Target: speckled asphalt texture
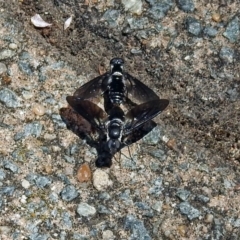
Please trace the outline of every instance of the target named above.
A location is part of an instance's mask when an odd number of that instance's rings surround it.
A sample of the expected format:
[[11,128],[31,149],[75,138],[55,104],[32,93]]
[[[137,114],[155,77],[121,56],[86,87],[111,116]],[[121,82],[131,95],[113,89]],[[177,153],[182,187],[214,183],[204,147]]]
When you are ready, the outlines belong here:
[[[104,0],[38,0],[0,1],[0,239],[27,239],[34,240],[57,239],[128,239],[132,240],[167,239],[227,239],[236,240],[240,239],[240,66],[240,1],[146,0]],[[109,70],[109,61],[114,57],[122,57],[125,61],[125,70],[155,91],[160,97],[171,100],[168,108],[153,120],[159,125],[143,139],[123,150],[121,155],[117,154],[110,169],[99,169],[95,168],[96,151],[66,127],[59,114],[59,109],[67,106],[66,96],[72,95],[77,88],[97,76]],[[80,183],[77,175],[79,167],[87,162],[93,175],[91,181]],[[35,28],[29,19],[37,13],[52,26],[45,28]],[[67,30],[63,29],[64,23],[72,15],[72,21]]]

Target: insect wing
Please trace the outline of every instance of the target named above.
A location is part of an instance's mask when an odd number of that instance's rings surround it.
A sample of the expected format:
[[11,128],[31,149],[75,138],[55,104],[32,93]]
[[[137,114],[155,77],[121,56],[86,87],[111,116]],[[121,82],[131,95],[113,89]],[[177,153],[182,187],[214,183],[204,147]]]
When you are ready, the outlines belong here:
[[158,100],[154,100],[138,105],[130,110],[126,115],[125,125],[124,130],[124,134],[126,135],[132,132],[132,131],[153,118],[163,111],[168,105],[169,104],[169,100],[165,99],[156,99]]
[[144,103],[148,101],[155,100],[159,99],[155,92],[148,87],[136,78],[125,72],[124,75],[124,76],[126,83],[127,90],[129,95],[126,97],[133,99],[133,98],[137,100],[140,103]]
[[123,143],[122,147],[124,147],[132,144],[140,140],[141,139],[155,128],[157,125],[154,121],[150,120],[142,125],[138,128],[134,130],[129,134],[125,136],[124,136],[122,141]]
[[88,99],[98,97],[96,96],[103,94],[101,93],[105,91],[105,89],[102,89],[102,83],[106,81],[107,81],[108,77],[109,79],[110,73],[108,72],[95,78],[85,84],[79,88],[74,92],[74,96],[76,96],[82,99]]
[[104,119],[108,118],[107,117],[107,114],[99,107],[95,104],[87,100],[82,100],[82,99],[75,96],[67,96],[67,101],[72,108],[79,114],[88,121],[91,125],[97,129],[102,130],[104,127]]
[[75,112],[72,108],[68,107],[69,108],[61,108],[60,111],[60,115],[62,119],[67,126],[67,128],[71,130],[77,134],[78,135],[80,135],[82,133],[90,134],[94,131],[92,128],[90,123],[80,115]]
[[95,132],[95,130],[90,123],[75,111],[70,107],[66,107],[68,108],[61,108],[60,111],[60,115],[62,119],[66,125],[69,130],[70,130],[82,139],[86,140],[86,141],[90,146],[95,147],[98,145],[93,139],[92,137]]

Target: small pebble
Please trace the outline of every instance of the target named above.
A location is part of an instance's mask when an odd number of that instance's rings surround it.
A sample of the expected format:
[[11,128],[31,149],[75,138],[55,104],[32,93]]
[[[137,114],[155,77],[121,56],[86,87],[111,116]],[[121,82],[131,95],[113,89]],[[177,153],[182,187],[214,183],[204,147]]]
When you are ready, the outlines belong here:
[[200,212],[200,211],[192,206],[187,202],[184,202],[180,203],[178,207],[181,213],[181,214],[186,215],[187,215],[188,219],[191,220],[192,220],[199,217],[201,213]]
[[183,189],[179,189],[176,194],[176,195],[180,200],[185,201],[187,200],[190,194],[190,191]]
[[185,225],[181,225],[177,227],[178,232],[181,236],[182,237],[186,237],[187,230],[187,226]]
[[126,230],[130,230],[131,234],[131,237],[128,239],[139,239],[150,240],[151,238],[148,232],[148,230],[145,226],[143,221],[138,219],[133,215],[127,215],[123,223],[124,225],[124,229]]
[[5,64],[0,62],[0,75],[6,72],[7,72],[7,68]]
[[97,190],[101,191],[109,186],[110,186],[114,183],[109,179],[109,175],[107,173],[100,169],[97,169],[93,174],[93,185]]
[[205,222],[208,223],[212,223],[214,218],[215,217],[211,214],[207,214],[205,218]]
[[173,1],[172,0],[155,2],[156,1],[150,1],[148,0],[151,6],[150,10],[147,12],[149,12],[149,16],[155,20],[158,20],[164,18],[173,5]]
[[13,186],[8,186],[4,187],[1,187],[0,190],[0,196],[4,195],[8,196],[12,196],[15,190],[15,187]]
[[200,21],[192,17],[188,17],[186,20],[186,24],[187,30],[188,32],[195,36],[199,36],[202,31],[202,26]]
[[158,212],[160,213],[162,211],[162,207],[163,205],[162,201],[158,201],[152,206],[152,210],[153,209]]
[[124,5],[125,11],[129,11],[134,14],[140,15],[142,12],[142,1],[140,0],[122,0],[122,4]]
[[3,164],[4,164],[4,168],[11,171],[11,172],[16,173],[17,173],[18,169],[17,165],[16,165],[13,163],[9,161],[4,161]]
[[84,203],[80,203],[77,208],[77,213],[81,216],[88,217],[94,215],[96,213],[96,209],[92,206],[88,205],[90,204]]
[[65,187],[64,187],[61,193],[61,196],[63,200],[68,202],[73,200],[73,199],[77,198],[79,194],[77,190],[74,186],[70,185],[69,185]]
[[36,122],[29,123],[25,125],[24,130],[24,136],[26,137],[31,135],[37,137],[39,137],[41,134],[43,126],[40,122],[34,121]]
[[7,107],[12,108],[16,108],[20,106],[20,102],[18,97],[14,92],[7,88],[5,88],[0,91],[0,101],[4,103]]
[[30,63],[23,61],[19,61],[18,65],[21,72],[25,73],[23,74],[32,75],[33,73],[33,68]]
[[83,163],[85,164],[82,164],[79,168],[77,172],[77,180],[78,178],[79,182],[83,183],[81,182],[87,182],[91,181],[92,175],[91,170],[88,164],[87,163]]
[[220,58],[227,63],[232,63],[234,59],[235,55],[234,57],[235,54],[233,49],[229,47],[225,47],[225,46],[221,48],[219,55]]
[[46,111],[43,105],[37,103],[33,106],[32,110],[36,115],[40,116],[44,115],[44,114]]
[[51,165],[49,164],[48,164],[44,166],[45,172],[48,174],[52,174],[53,170]]
[[21,203],[25,204],[27,201],[27,197],[24,195],[22,195],[20,201]]
[[33,97],[33,93],[29,91],[24,90],[23,92],[22,90],[22,94],[25,100],[26,99],[27,100],[32,98]]
[[13,50],[17,49],[17,44],[13,43],[10,43],[9,45],[9,49]]
[[47,140],[51,141],[55,139],[56,137],[56,135],[54,134],[45,133],[43,137],[44,137],[45,140]]
[[211,27],[205,27],[203,31],[204,34],[209,37],[215,37],[216,36],[218,32],[215,28]]
[[112,231],[110,230],[106,230],[102,232],[102,238],[103,240],[107,240],[114,239],[114,235]]
[[177,149],[176,140],[177,139],[169,139],[166,144],[167,146],[168,147],[173,150]]
[[238,17],[234,17],[228,24],[226,28],[226,30],[223,34],[223,36],[227,38],[230,41],[228,42],[234,43],[238,41],[240,36],[240,28],[239,19]]
[[199,196],[198,194],[195,198],[195,200],[203,203],[208,203],[210,201],[209,197],[208,197],[204,195],[199,194]]
[[2,49],[4,50],[0,51],[0,60],[3,60],[8,59],[14,56],[15,54],[15,52],[9,49]]
[[109,27],[114,28],[118,26],[118,19],[120,15],[120,11],[118,10],[110,9],[108,10],[103,14],[102,19],[107,21],[109,26]]
[[12,81],[12,78],[5,73],[6,74],[2,74],[2,80],[3,84],[8,85],[10,85]]
[[240,218],[239,218],[237,219],[235,220],[237,221],[234,221],[233,225],[235,228],[239,228],[240,226]]
[[51,148],[53,152],[60,152],[61,150],[62,149],[58,146],[54,145],[55,146],[51,146],[53,147]]
[[195,7],[194,4],[195,3],[191,0],[178,0],[177,3],[178,7],[185,12],[193,12]]
[[212,16],[212,20],[216,22],[220,22],[221,20],[221,15],[218,13],[213,13]]
[[48,177],[44,176],[38,176],[35,180],[35,185],[36,183],[37,187],[42,189],[49,186],[51,183],[51,181]]
[[41,56],[45,56],[47,54],[45,49],[41,49],[39,52],[40,57]]
[[0,181],[4,179],[6,176],[6,175],[3,169],[0,169]]
[[149,133],[145,136],[142,138],[144,139],[142,139],[145,144],[150,145],[155,145],[159,142],[163,135],[163,133],[162,129],[158,126],[156,127]]
[[26,189],[30,187],[30,185],[29,181],[28,181],[25,179],[23,179],[22,182],[22,187]]

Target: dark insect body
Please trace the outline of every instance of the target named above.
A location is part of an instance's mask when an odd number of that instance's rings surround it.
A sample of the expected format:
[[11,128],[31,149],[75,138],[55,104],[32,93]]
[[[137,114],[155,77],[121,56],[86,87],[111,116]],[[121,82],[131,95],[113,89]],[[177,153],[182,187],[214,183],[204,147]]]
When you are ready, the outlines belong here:
[[[95,104],[87,100],[83,100],[75,96],[68,96],[67,100],[69,104],[76,112],[90,123],[99,133],[102,152],[96,162],[97,167],[107,167],[111,166],[111,160],[112,156],[122,148],[129,145],[138,140],[148,133],[150,131],[144,131],[144,124],[149,121],[165,109],[168,105],[169,101],[165,99],[160,99],[154,100],[138,105],[134,107],[125,114],[121,108],[117,105],[110,109],[108,114],[102,109]],[[105,157],[108,156],[108,159]],[[141,134],[141,130],[143,131]]]
[[[96,167],[110,167],[112,163],[112,159],[113,155],[124,147],[133,144],[142,138],[152,130],[157,124],[151,120],[164,110],[170,102],[166,99],[160,99],[153,91],[140,81],[123,70],[124,61],[120,58],[115,58],[110,61],[110,71],[93,79],[76,90],[73,96],[68,96],[67,101],[71,107],[61,109],[60,114],[67,127],[83,139],[86,139],[89,145],[97,149],[98,155],[96,162]],[[104,110],[94,103],[89,101],[103,95],[104,103]],[[119,107],[124,105],[129,111],[125,114],[121,107]],[[91,137],[95,132],[99,133],[97,138]],[[138,106],[135,102],[139,102]]]
[[155,92],[148,87],[137,79],[129,74],[123,70],[124,61],[120,58],[115,58],[110,61],[110,71],[93,79],[82,86],[75,91],[74,95],[82,99],[91,99],[103,95],[104,99],[104,105],[106,112],[114,106],[112,105],[117,105],[131,103],[134,98],[134,102],[143,103],[153,100],[159,99]]

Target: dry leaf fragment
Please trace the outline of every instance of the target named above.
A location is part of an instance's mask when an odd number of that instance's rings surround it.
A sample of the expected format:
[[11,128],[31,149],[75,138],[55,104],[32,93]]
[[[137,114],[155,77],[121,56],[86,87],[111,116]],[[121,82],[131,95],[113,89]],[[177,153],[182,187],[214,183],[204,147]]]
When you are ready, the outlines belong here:
[[39,14],[35,14],[32,18],[31,16],[31,21],[34,26],[37,27],[42,28],[51,26],[52,24],[45,22]]
[[72,16],[71,16],[65,21],[64,26],[64,30],[66,30],[70,25],[72,21]]

